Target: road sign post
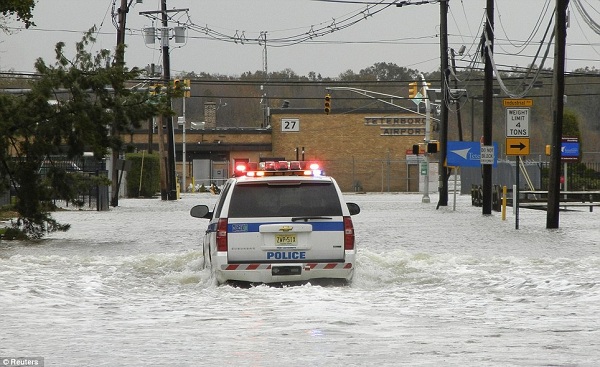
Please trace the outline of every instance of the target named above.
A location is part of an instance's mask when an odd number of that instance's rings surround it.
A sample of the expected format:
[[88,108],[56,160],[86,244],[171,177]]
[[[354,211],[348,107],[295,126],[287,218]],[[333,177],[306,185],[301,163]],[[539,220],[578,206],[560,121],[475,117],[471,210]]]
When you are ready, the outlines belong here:
[[515,215],[515,229],[519,229],[519,187],[520,155],[530,155],[529,123],[530,109],[533,105],[533,99],[503,99],[503,106],[506,107],[506,155],[514,155],[516,163],[515,176],[515,188],[513,194],[513,204]]

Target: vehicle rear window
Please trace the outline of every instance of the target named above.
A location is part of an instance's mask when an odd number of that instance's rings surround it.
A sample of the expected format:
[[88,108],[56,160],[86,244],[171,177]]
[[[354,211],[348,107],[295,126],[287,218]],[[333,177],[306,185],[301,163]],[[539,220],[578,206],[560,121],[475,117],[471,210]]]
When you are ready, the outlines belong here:
[[265,183],[259,184],[244,184],[235,186],[232,193],[228,216],[231,218],[295,216],[342,216],[341,206],[335,186],[331,183],[304,183],[292,185],[269,185]]

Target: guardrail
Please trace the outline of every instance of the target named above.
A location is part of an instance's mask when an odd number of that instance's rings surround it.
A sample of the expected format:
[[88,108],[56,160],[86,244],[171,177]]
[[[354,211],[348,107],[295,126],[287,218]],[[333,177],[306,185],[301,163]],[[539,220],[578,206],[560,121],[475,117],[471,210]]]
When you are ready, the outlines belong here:
[[[560,198],[559,207],[566,209],[569,207],[589,207],[589,211],[592,212],[594,206],[600,206],[600,191],[560,191]],[[524,190],[519,192],[519,207],[526,208],[530,208],[547,209],[548,190]]]
[[[589,207],[589,211],[593,212],[593,207],[600,206],[600,191],[561,191],[559,207],[566,209],[569,207]],[[547,209],[548,190],[519,190],[519,208]],[[500,185],[494,185],[492,193],[492,209],[496,211],[501,211],[502,191]],[[471,191],[472,203],[473,206],[482,206],[483,200],[483,194],[481,185],[472,185]],[[512,193],[510,198],[506,198],[509,206],[513,206],[514,199],[514,194],[513,190],[508,190]]]

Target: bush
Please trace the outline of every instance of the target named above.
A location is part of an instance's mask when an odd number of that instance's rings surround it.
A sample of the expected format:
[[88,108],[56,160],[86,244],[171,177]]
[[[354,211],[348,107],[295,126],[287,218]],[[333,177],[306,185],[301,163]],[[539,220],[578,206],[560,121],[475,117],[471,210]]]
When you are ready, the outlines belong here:
[[132,153],[126,154],[126,160],[131,162],[131,167],[127,175],[127,189],[128,197],[132,198],[143,197],[153,197],[156,193],[160,191],[160,162],[158,154],[150,154],[143,152],[145,153]]

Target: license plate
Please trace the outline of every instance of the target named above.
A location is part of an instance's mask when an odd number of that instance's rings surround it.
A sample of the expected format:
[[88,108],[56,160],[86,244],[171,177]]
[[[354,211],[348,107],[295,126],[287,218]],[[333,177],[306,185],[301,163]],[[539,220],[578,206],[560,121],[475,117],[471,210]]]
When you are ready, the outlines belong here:
[[297,235],[295,234],[288,234],[284,235],[275,235],[275,241],[277,245],[296,245],[297,243]]

